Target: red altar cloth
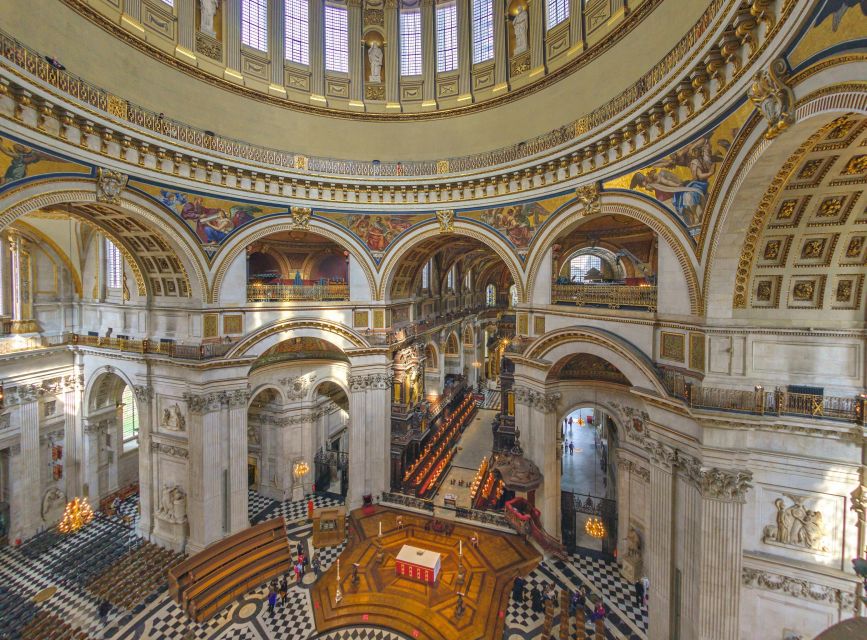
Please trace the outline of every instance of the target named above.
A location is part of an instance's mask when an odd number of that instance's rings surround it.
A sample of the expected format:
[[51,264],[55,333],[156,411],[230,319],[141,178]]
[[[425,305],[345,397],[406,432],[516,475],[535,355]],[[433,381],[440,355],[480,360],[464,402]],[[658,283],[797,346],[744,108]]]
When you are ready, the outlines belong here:
[[412,579],[430,584],[434,584],[437,580],[441,565],[441,557],[439,553],[421,549],[408,545],[404,545],[396,556],[395,569],[398,576]]

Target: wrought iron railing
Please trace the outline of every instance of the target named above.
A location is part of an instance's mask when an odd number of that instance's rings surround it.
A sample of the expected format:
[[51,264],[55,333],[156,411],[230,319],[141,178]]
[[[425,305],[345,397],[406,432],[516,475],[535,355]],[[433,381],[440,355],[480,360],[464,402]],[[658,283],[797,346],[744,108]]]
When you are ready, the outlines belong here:
[[629,285],[605,284],[552,284],[552,302],[556,304],[573,304],[577,306],[605,307],[614,309],[622,307],[644,309],[651,311],[655,311],[657,307],[657,287],[652,285],[633,286]]
[[349,285],[344,283],[328,283],[326,284],[300,285],[288,284],[253,284],[247,286],[247,302],[276,302],[299,301],[336,301],[349,300]]
[[381,502],[401,506],[413,508],[433,512],[434,506],[432,501],[419,498],[413,496],[400,493],[388,492],[383,492],[381,496]]
[[320,448],[314,456],[314,462],[320,464],[331,466],[334,466],[341,470],[347,470],[349,463],[349,456],[348,452],[342,451],[333,451]]

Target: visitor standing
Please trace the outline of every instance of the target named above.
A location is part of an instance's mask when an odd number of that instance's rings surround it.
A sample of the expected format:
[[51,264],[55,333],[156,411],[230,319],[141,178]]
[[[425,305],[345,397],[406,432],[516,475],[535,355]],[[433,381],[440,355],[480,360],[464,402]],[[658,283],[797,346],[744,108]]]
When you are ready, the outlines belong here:
[[107,618],[111,608],[111,604],[107,599],[103,599],[100,603],[98,609],[98,614],[101,622],[104,626],[107,622]]
[[647,576],[643,576],[641,580],[643,587],[643,603],[646,608],[648,604],[650,582]]
[[273,617],[276,603],[277,601],[277,594],[274,588],[270,589],[267,597],[268,607],[268,612],[271,617]]
[[541,613],[543,612],[542,595],[538,587],[534,586],[531,592],[531,607],[534,612]]
[[285,576],[281,580],[279,587],[280,604],[282,608],[285,605],[288,593],[288,582]]
[[570,455],[573,455],[574,453],[574,444],[571,440],[569,443],[569,451]]
[[639,608],[643,607],[644,599],[644,585],[642,579],[638,579],[634,584],[636,604]]

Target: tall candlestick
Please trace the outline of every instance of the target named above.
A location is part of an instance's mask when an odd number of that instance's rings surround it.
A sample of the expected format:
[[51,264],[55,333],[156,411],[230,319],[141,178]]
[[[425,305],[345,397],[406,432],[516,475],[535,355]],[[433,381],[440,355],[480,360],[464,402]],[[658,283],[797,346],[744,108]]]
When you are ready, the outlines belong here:
[[379,521],[379,536],[382,536],[382,523],[383,522]]
[[462,540],[459,540],[459,556],[463,555],[462,554]]

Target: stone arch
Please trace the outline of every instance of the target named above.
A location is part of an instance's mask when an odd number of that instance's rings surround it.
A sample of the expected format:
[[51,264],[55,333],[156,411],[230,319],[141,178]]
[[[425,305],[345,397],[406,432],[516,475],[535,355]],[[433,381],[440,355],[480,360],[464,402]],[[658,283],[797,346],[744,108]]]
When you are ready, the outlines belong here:
[[815,73],[809,68],[792,79],[796,96],[795,123],[785,133],[770,141],[763,138],[764,121],[756,115],[749,120],[733,144],[738,151],[729,165],[737,169],[727,172],[713,192],[710,212],[702,246],[704,304],[702,311],[706,314],[713,310],[725,317],[730,316],[736,303],[736,297],[750,294],[745,289],[751,271],[758,240],[767,220],[779,189],[793,170],[788,161],[809,147],[812,134],[828,126],[838,117],[845,114],[867,114],[867,84],[853,81],[833,83],[853,74],[851,66],[837,61]]
[[105,365],[97,369],[90,375],[83,394],[83,406],[86,417],[90,415],[93,411],[104,408],[108,405],[98,406],[94,406],[94,401],[98,399],[97,396],[101,389],[101,385],[105,384],[106,380],[106,376],[116,376],[123,384],[123,386],[128,387],[133,391],[133,400],[139,410],[138,400],[135,396],[135,388],[133,382],[125,373],[118,369],[109,365]]
[[[461,342],[459,339],[456,331],[452,331],[447,337],[444,347],[444,353],[448,356],[452,356],[459,355]],[[449,350],[452,346],[454,344],[454,351]]]
[[357,332],[341,324],[317,318],[297,318],[285,320],[278,320],[262,327],[239,342],[227,355],[228,359],[260,356],[267,348],[292,337],[309,337],[320,338],[333,344],[343,351],[368,348],[370,344]]
[[217,252],[213,259],[212,268],[213,285],[210,302],[218,303],[224,279],[229,268],[236,258],[251,243],[264,237],[283,231],[295,231],[302,230],[323,236],[343,247],[356,259],[363,271],[372,297],[376,289],[375,267],[366,248],[344,228],[337,224],[323,218],[311,217],[307,229],[301,229],[289,218],[276,218],[272,215],[254,220],[243,227]]
[[[397,269],[403,257],[414,247],[423,241],[433,238],[441,234],[439,223],[434,218],[415,227],[406,235],[391,244],[379,268],[380,277],[376,299],[383,300],[389,296]],[[524,301],[526,288],[522,276],[524,272],[516,255],[509,244],[496,233],[473,221],[457,218],[454,220],[453,235],[475,239],[488,247],[503,260],[510,272],[514,283],[518,286],[519,301]]]
[[586,353],[597,356],[607,361],[615,367],[628,379],[632,386],[653,390],[660,396],[667,397],[667,392],[658,376],[652,360],[636,347],[619,336],[601,329],[586,327],[570,327],[550,332],[534,340],[524,352],[524,357],[539,362],[548,371],[563,358],[570,357],[579,353]]
[[209,290],[206,266],[203,255],[193,237],[189,227],[148,199],[131,190],[125,190],[120,194],[116,203],[102,203],[97,200],[95,181],[91,178],[60,179],[48,178],[35,180],[0,196],[0,230],[4,229],[21,217],[39,210],[52,209],[58,210],[67,205],[71,207],[82,207],[82,210],[63,210],[66,214],[80,219],[94,226],[117,245],[134,274],[139,296],[155,295],[146,276],[148,270],[132,247],[104,221],[92,213],[98,210],[112,210],[126,214],[135,221],[146,224],[172,252],[178,260],[191,297],[206,300]]
[[608,215],[619,215],[635,219],[650,228],[665,242],[675,255],[682,270],[688,289],[691,313],[698,314],[702,306],[702,291],[698,276],[699,268],[692,241],[683,227],[675,221],[673,214],[661,206],[635,194],[617,191],[601,193],[601,210],[597,213],[585,215],[586,210],[577,200],[563,207],[551,223],[546,225],[533,240],[526,262],[527,290],[532,291],[541,284],[536,281],[548,250],[557,237],[584,222]]
[[[424,348],[425,362],[425,370],[439,371],[439,349],[434,341],[431,340],[426,343]],[[428,357],[428,352],[429,348],[433,356],[432,358]]]
[[267,382],[264,382],[251,389],[247,403],[248,412],[253,402],[259,394],[269,390],[274,392],[281,398],[281,402],[285,402],[285,395],[282,390],[275,384]]

